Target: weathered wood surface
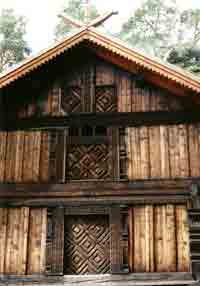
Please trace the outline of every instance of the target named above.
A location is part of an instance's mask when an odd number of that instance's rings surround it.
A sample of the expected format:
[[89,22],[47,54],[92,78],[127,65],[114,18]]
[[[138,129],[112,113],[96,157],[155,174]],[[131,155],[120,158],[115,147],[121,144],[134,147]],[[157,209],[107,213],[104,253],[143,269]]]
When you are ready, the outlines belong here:
[[169,202],[173,203],[177,202],[181,203],[190,200],[191,187],[194,182],[198,183],[200,178],[190,178],[183,180],[140,180],[132,182],[117,183],[111,182],[81,182],[65,184],[0,184],[0,199],[1,197],[0,205],[3,206],[24,206],[22,205],[31,206],[31,205],[38,206],[46,206],[51,205],[57,206],[71,204],[69,205],[84,204],[92,204],[97,203],[109,205],[111,203],[130,203],[134,204],[141,203],[139,204],[148,203],[159,203]]
[[197,176],[200,169],[198,159],[200,155],[199,150],[199,125],[174,125],[172,126],[158,126],[146,128],[145,127],[133,128],[128,128],[126,136],[126,142],[128,142],[127,150],[128,150],[127,154],[128,166],[127,175],[130,180],[139,179],[171,178],[175,178],[193,176]]
[[69,275],[62,278],[58,277],[14,277],[10,278],[6,277],[0,277],[0,285],[11,285],[13,286],[18,285],[22,286],[31,285],[38,285],[44,286],[48,285],[65,286],[71,286],[75,285],[86,286],[98,286],[96,285],[105,286],[159,286],[163,286],[167,285],[174,286],[199,285],[192,278],[191,274],[185,273],[161,273],[157,274],[153,273],[149,274],[144,274],[139,274],[110,275],[109,274],[103,275],[95,275],[73,276]]
[[[13,131],[16,130],[26,130],[46,128],[65,128],[69,126],[76,126],[76,127],[88,125],[93,126],[100,125],[121,127],[130,127],[149,126],[170,125],[200,123],[200,118],[199,111],[192,111],[194,112],[186,111],[173,112],[163,111],[156,111],[152,112],[137,112],[133,113],[121,112],[92,113],[81,114],[71,114],[67,116],[57,117],[44,116],[40,118],[36,117],[33,117],[25,119],[19,119],[14,121],[10,120],[7,124],[5,130]],[[1,126],[1,127],[3,131],[3,126]]]
[[[16,183],[63,182],[74,180],[74,177],[70,175],[72,165],[81,158],[85,156],[93,157],[98,146],[100,146],[106,150],[105,168],[108,174],[113,174],[102,177],[105,180],[112,180],[114,175],[114,180],[119,180],[120,174],[128,180],[153,179],[169,179],[195,177],[200,177],[200,158],[199,138],[200,124],[187,125],[181,124],[181,125],[129,128],[125,129],[125,134],[117,135],[117,129],[111,136],[107,136],[107,142],[98,145],[98,141],[93,140],[92,146],[89,141],[90,137],[86,138],[88,144],[76,145],[71,145],[69,137],[64,130],[34,131],[21,131],[1,133],[2,139],[0,142],[0,178],[1,182]],[[119,160],[120,153],[120,149],[124,158],[124,166],[122,170]],[[80,141],[82,137],[78,136],[76,141]],[[88,179],[96,179],[96,177],[89,176]],[[78,179],[87,179],[87,177],[81,177]],[[99,166],[99,160],[95,165]],[[81,168],[81,164],[77,167]]]
[[[39,87],[33,77],[28,80],[23,82],[18,86],[10,87],[7,92],[8,109],[12,115],[15,114],[20,118],[27,118],[34,115],[40,116],[47,115],[55,116],[56,115],[63,115],[67,112],[91,112],[96,110],[96,100],[98,104],[98,98],[99,92],[97,92],[97,98],[93,95],[98,88],[102,90],[106,87],[112,88],[113,86],[117,89],[116,98],[116,105],[119,112],[157,111],[182,110],[186,107],[185,101],[191,105],[191,102],[178,98],[166,90],[150,84],[144,81],[142,74],[136,75],[126,72],[117,68],[113,65],[108,64],[88,53],[88,51],[85,51],[81,54],[77,54],[76,58],[65,60],[58,61],[57,68],[55,65],[49,66],[48,72],[46,71],[40,74],[38,81],[40,83]],[[9,106],[10,93],[12,96],[14,107]],[[15,95],[20,87],[21,93],[20,99]],[[55,78],[55,74],[60,74],[60,79]],[[29,92],[29,100],[27,100],[27,89]],[[91,60],[86,62],[87,55]],[[62,65],[68,62],[67,67]],[[71,70],[66,70],[69,65]],[[83,60],[82,54],[86,55]],[[66,99],[66,95],[69,95],[68,100]],[[168,82],[168,88],[170,87]],[[71,102],[71,108],[69,102]]]
[[130,269],[134,272],[177,272],[175,271],[183,272],[190,271],[189,240],[189,225],[187,221],[187,208],[183,205],[175,205],[165,204],[167,205],[154,206],[150,205],[142,206],[136,206],[129,210],[129,231],[132,231],[129,236],[129,256]]
[[10,209],[0,208],[0,274],[16,274],[21,275],[37,273],[44,273],[45,263],[44,259],[45,253],[46,229],[46,209],[30,209],[27,207],[23,207],[21,208],[12,208]]

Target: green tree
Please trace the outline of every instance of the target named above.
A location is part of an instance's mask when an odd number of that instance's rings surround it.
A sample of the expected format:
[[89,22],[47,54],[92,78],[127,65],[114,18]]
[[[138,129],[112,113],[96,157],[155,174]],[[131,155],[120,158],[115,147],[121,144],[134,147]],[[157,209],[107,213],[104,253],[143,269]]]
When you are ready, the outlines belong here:
[[145,0],[139,8],[135,10],[129,19],[123,25],[119,36],[124,40],[148,53],[157,56],[187,69],[191,71],[196,72],[200,69],[199,64],[199,57],[196,52],[199,48],[200,38],[200,9],[190,9],[183,11],[180,10],[176,4],[176,0]]
[[146,0],[139,8],[134,11],[133,15],[123,24],[120,36],[122,39],[139,48],[147,52],[157,56],[162,56],[169,48],[173,40],[173,33],[177,33],[175,31],[177,26],[178,16],[178,12],[176,4],[173,0],[169,1],[159,0]]
[[181,25],[182,41],[178,42],[169,52],[166,58],[167,61],[173,64],[175,64],[192,72],[200,75],[200,9],[188,9],[190,10],[182,11],[180,21]]
[[24,38],[25,37],[26,29],[26,22],[24,17],[20,16],[16,16],[13,9],[3,9],[1,14],[0,17],[0,71],[1,71],[10,66],[23,60],[26,56],[30,54],[30,49],[27,43]]
[[[60,14],[72,17],[73,18],[84,22],[85,14],[85,0],[69,0],[67,5],[66,8],[64,8]],[[73,31],[74,27],[72,25],[68,24],[65,23],[62,18],[61,18],[58,23],[55,30],[55,35],[56,39],[62,38],[64,36],[68,33],[72,31]],[[92,20],[99,16],[99,14],[96,7],[93,5],[91,5],[90,12],[90,20]]]

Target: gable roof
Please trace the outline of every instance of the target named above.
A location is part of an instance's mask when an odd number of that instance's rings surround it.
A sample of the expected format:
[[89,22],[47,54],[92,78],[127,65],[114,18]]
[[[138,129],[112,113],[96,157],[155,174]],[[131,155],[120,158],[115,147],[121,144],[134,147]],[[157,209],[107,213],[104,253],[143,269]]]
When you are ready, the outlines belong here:
[[0,89],[6,86],[48,62],[56,57],[61,54],[84,41],[86,41],[99,47],[105,49],[109,52],[128,61],[130,66],[132,64],[142,68],[143,70],[150,71],[157,75],[157,76],[174,82],[181,86],[186,88],[197,93],[200,93],[200,79],[192,74],[182,69],[153,57],[148,56],[131,47],[123,42],[115,38],[108,36],[94,28],[90,27],[86,27],[76,32],[65,38],[60,42],[49,48],[39,53],[38,55],[28,58],[18,65],[0,74]]

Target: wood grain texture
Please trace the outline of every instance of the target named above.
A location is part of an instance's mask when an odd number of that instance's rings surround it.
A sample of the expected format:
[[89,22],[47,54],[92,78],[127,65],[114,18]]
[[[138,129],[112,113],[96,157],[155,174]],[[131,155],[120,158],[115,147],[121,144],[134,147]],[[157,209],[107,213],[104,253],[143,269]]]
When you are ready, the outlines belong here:
[[5,177],[5,173],[6,159],[6,150],[7,136],[7,132],[0,132],[0,182],[3,182]]
[[137,179],[182,178],[190,176],[199,176],[200,172],[199,157],[200,157],[199,138],[199,125],[181,125],[162,126],[142,127],[136,127],[138,128],[131,127],[127,128],[126,137],[127,147],[127,160],[128,164],[127,171],[127,177],[131,180]]
[[187,210],[186,206],[183,206],[179,205],[181,206],[176,206],[176,226],[177,246],[177,270],[181,272],[185,272],[190,271],[190,267],[189,250],[189,230],[188,219]]
[[1,256],[0,263],[0,274],[6,273],[5,272],[5,266],[6,250],[7,232],[7,227],[8,223],[7,222],[7,218],[8,210],[5,208],[0,208],[0,258]]
[[56,275],[63,275],[63,271],[64,251],[64,208],[55,208],[52,215],[53,231],[54,231],[53,235],[52,244],[52,258],[53,264],[52,262],[52,267],[51,271]]
[[27,274],[35,274],[44,273],[45,271],[45,259],[46,239],[47,217],[47,211],[46,209],[34,208],[36,209],[31,209],[30,214],[30,219],[29,238],[28,259]]
[[7,274],[19,274],[21,275],[26,274],[27,253],[28,237],[29,214],[29,208],[14,208],[8,210],[7,230],[6,239],[6,246],[5,263],[5,267],[4,272]]
[[121,259],[122,255],[121,242],[121,229],[122,231],[121,224],[121,219],[120,208],[118,207],[112,207],[110,211],[110,257],[110,269],[112,274],[120,273],[121,269],[121,263],[122,265]]
[[129,209],[129,270],[132,272],[174,272],[178,271],[183,272],[189,272],[189,265],[190,261],[188,249],[189,238],[188,235],[188,223],[186,220],[186,206],[182,205],[164,204],[166,205],[152,205],[136,206]]

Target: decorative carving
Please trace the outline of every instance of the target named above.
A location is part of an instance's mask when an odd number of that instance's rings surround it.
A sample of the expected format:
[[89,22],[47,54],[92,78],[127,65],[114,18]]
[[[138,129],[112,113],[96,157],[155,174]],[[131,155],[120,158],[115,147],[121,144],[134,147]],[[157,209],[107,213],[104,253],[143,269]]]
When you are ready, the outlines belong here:
[[109,157],[108,146],[105,144],[98,145],[71,145],[69,150],[67,162],[68,163],[67,170],[67,180],[94,179],[109,179],[110,175],[110,170],[108,166],[109,162],[108,157]]
[[81,99],[81,88],[77,86],[72,86],[70,87],[66,87],[64,91],[63,91],[61,103],[62,109],[67,113],[82,112]]
[[97,274],[99,273],[104,274],[110,272],[110,236],[109,221],[109,217],[105,215],[89,215],[87,216],[66,216],[65,227],[65,244],[64,267],[64,274]]
[[117,99],[114,86],[99,86],[101,87],[96,87],[96,112],[112,112],[117,111]]

